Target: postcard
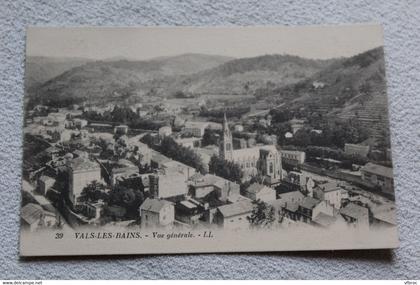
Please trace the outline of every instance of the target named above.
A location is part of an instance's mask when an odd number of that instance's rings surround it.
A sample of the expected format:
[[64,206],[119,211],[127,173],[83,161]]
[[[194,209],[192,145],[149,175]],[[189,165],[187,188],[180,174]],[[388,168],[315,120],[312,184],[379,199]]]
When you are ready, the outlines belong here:
[[25,82],[20,256],[140,254],[284,251],[394,248],[399,246],[397,226],[386,85],[382,27],[376,24],[284,27],[89,27],[70,28],[30,27],[27,32]]

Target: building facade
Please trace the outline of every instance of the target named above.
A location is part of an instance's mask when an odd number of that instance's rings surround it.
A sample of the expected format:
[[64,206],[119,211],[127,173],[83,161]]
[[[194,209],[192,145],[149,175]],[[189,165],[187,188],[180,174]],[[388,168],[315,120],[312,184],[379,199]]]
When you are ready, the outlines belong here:
[[139,211],[141,219],[141,228],[150,227],[165,227],[170,225],[174,223],[175,217],[175,210],[174,206],[171,202],[164,200],[147,198],[140,207]]
[[69,197],[70,201],[73,205],[77,204],[79,198],[83,190],[87,185],[93,181],[101,181],[101,170],[99,164],[88,159],[82,157],[78,157],[68,162],[69,188]]
[[238,149],[233,149],[233,139],[225,114],[223,125],[223,136],[220,145],[219,155],[223,160],[232,161],[240,166],[246,177],[251,177],[260,174],[263,176],[268,184],[274,184],[279,182],[281,178],[281,161],[279,152],[275,145],[264,145]]
[[362,175],[362,179],[380,187],[384,192],[393,193],[394,185],[394,181],[393,177],[392,168],[387,167],[379,165],[372,163],[368,163],[360,169]]

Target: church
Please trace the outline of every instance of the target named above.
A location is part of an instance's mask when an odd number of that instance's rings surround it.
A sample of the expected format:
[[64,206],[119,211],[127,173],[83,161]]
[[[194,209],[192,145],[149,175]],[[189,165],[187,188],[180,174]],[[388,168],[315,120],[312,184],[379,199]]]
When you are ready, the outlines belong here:
[[282,171],[280,154],[275,145],[258,145],[256,146],[238,149],[233,149],[233,139],[225,114],[223,124],[223,136],[220,145],[219,153],[220,157],[228,161],[232,161],[240,166],[245,176],[249,178],[259,174],[263,176],[265,183],[272,185],[280,182]]

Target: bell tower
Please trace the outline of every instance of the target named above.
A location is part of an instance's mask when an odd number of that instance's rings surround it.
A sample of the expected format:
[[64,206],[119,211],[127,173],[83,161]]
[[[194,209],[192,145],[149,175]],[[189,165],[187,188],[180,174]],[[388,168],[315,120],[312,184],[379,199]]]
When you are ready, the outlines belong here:
[[219,153],[220,157],[224,159],[229,161],[233,161],[233,142],[232,135],[229,128],[226,116],[226,112],[224,115],[223,128],[223,135],[221,143],[220,142]]

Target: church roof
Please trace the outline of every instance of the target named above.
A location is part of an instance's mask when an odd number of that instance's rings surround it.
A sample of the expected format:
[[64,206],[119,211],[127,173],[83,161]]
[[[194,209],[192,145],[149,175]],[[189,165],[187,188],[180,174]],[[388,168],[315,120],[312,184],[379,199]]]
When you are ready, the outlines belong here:
[[233,150],[233,160],[236,161],[246,160],[248,159],[257,160],[260,156],[260,151],[262,150],[269,151],[273,151],[277,152],[276,146],[272,145],[264,145],[262,146],[256,146],[254,147],[241,149]]

